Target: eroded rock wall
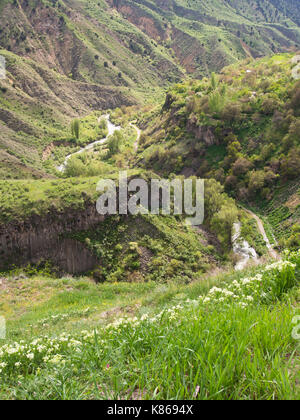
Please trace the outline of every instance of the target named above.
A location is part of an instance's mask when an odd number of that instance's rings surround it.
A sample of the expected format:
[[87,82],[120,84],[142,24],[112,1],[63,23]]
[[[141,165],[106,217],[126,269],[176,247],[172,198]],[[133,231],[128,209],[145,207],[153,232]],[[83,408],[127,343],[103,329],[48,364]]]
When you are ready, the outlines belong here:
[[33,216],[25,221],[11,222],[5,225],[0,225],[0,270],[8,269],[14,265],[20,266],[30,263],[37,263],[41,260],[50,260],[63,271],[74,274],[84,272],[93,268],[100,263],[81,242],[66,237],[66,234],[88,230],[92,228],[103,221],[105,217],[98,214],[95,207],[95,203],[88,203],[85,209],[79,211],[74,209],[67,210],[63,213],[53,210],[44,216]]

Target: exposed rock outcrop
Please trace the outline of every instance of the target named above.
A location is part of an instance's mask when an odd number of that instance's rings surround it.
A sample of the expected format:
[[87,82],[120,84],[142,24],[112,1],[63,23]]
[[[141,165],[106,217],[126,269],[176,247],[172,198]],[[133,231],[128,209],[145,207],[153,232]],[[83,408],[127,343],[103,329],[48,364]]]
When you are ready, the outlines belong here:
[[211,146],[217,144],[218,144],[218,142],[217,138],[216,138],[212,127],[206,126],[199,126],[194,119],[189,119],[187,123],[187,131],[193,133],[196,139],[202,142],[207,146]]
[[88,230],[104,220],[104,216],[98,214],[94,203],[87,203],[86,208],[80,211],[72,209],[69,209],[61,213],[55,210],[51,211],[46,216],[33,216],[28,220],[20,222],[12,222],[5,225],[0,225],[0,270],[9,268],[13,265],[24,265],[30,263],[35,264],[42,260],[50,260],[63,271],[74,274],[84,272],[92,269],[101,262],[81,243],[75,240],[66,237],[66,234]]

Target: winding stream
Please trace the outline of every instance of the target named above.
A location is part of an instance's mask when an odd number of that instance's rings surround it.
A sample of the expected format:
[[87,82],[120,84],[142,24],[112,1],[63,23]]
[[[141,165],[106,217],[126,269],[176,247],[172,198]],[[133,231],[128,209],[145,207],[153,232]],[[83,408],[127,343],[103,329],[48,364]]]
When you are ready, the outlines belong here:
[[278,244],[276,239],[273,234],[273,238],[274,242],[273,246],[270,242],[265,231],[263,223],[259,217],[256,214],[251,211],[247,209],[243,209],[248,213],[256,220],[258,227],[259,230],[262,235],[269,253],[272,258],[276,259],[280,258],[279,257],[278,253],[274,250],[274,243],[275,245],[279,245]]
[[98,140],[89,144],[78,151],[67,156],[66,157],[64,163],[57,167],[58,172],[64,172],[66,168],[69,159],[73,156],[83,153],[92,149],[97,145],[102,144],[104,144],[108,139],[108,137],[112,135],[115,131],[120,130],[121,127],[115,125],[111,122],[109,118],[109,114],[99,117],[98,121],[99,123],[102,118],[106,119],[107,123],[108,133],[106,137],[100,140]]
[[[242,223],[238,222],[233,225],[232,241],[233,247],[233,251],[240,259],[234,268],[237,270],[241,270],[245,268],[249,261],[251,259],[257,263],[259,259],[258,256],[254,248],[251,247],[247,241],[241,238],[241,224]],[[251,211],[247,209],[242,208],[256,220],[258,229],[262,236],[265,242],[269,254],[271,258],[279,260],[280,256],[273,247],[275,246],[271,244],[265,231],[264,226],[262,221],[256,214]],[[277,246],[277,242],[274,236],[274,242]]]
[[241,224],[242,223],[238,222],[233,225],[232,244],[233,242],[233,251],[236,255],[240,257],[240,259],[236,265],[234,270],[243,270],[251,259],[256,262],[258,261],[258,256],[254,248],[251,247],[247,241],[241,238]]

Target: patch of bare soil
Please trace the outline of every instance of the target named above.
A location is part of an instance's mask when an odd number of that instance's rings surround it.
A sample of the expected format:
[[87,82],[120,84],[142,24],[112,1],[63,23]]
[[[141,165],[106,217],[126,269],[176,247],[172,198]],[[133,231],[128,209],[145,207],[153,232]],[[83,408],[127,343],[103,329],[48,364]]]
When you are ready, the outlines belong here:
[[202,237],[200,240],[200,241],[204,246],[211,245],[217,250],[217,252],[221,254],[222,252],[222,248],[220,243],[216,235],[211,232],[208,228],[203,225],[194,226],[196,227],[194,228],[200,233]]
[[50,157],[52,152],[54,148],[54,144],[52,143],[46,147],[43,152],[42,156],[42,160],[45,161]]
[[140,254],[140,258],[141,270],[143,272],[147,271],[147,269],[153,255],[151,251],[147,248],[143,247],[139,247]]
[[290,197],[290,199],[286,202],[286,206],[292,211],[296,209],[300,203],[300,198],[299,194],[294,194],[294,195]]
[[137,389],[133,391],[134,392],[128,394],[130,400],[144,400],[144,398],[147,392],[146,391],[146,390]]
[[6,278],[0,278],[0,290],[2,291],[7,289],[8,287],[8,282]]
[[123,315],[132,316],[136,315],[137,310],[139,310],[141,306],[141,304],[136,304],[134,305],[129,305],[125,307],[115,307],[106,311],[102,312],[99,316],[100,319],[107,320],[111,320],[119,318],[125,316]]

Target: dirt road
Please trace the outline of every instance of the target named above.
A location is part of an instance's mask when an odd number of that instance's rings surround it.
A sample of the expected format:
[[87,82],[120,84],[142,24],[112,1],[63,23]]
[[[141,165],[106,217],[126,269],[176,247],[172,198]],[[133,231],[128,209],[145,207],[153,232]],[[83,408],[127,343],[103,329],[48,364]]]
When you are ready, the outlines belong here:
[[[280,257],[271,244],[266,234],[262,220],[254,213],[248,209],[242,208],[256,220],[259,231],[262,235],[268,249],[270,256],[275,259],[279,259]],[[276,241],[275,237],[274,240]]]
[[129,125],[135,129],[137,133],[137,138],[134,144],[134,149],[136,153],[138,149],[138,147],[139,142],[141,135],[141,130],[133,123],[135,122],[130,122]]

